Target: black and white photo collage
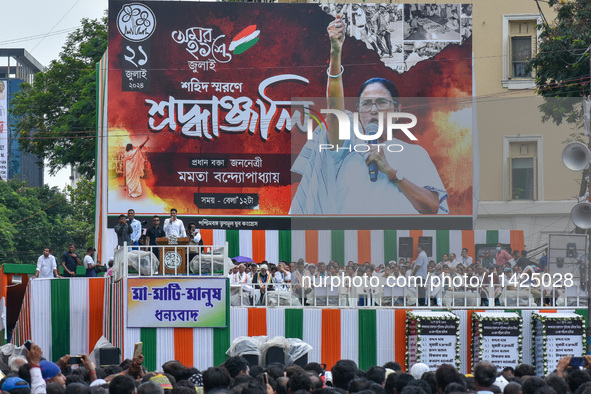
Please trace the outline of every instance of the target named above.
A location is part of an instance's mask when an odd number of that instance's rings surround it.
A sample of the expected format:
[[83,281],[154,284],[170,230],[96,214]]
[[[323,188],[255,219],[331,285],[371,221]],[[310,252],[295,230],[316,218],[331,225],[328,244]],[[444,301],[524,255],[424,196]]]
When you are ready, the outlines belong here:
[[472,32],[472,4],[390,4],[368,3],[328,4],[319,4],[323,11],[334,17],[338,14],[345,22],[347,36],[363,41],[367,47],[379,54],[382,61],[387,66],[400,73],[404,73],[420,62],[436,55],[448,45],[453,44],[459,44],[471,36]]

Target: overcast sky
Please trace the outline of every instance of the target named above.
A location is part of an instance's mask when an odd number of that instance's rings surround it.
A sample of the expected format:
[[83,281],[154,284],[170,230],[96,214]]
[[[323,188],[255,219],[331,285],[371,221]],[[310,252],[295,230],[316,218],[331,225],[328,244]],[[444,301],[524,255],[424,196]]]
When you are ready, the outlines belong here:
[[50,61],[58,57],[68,33],[80,25],[80,20],[84,18],[96,19],[104,15],[104,11],[108,8],[108,0],[60,0],[56,1],[38,0],[19,0],[10,2],[9,6],[3,8],[3,17],[0,26],[0,48],[24,48],[44,66],[48,65]]
[[[102,17],[108,6],[108,0],[59,0],[55,1],[41,0],[24,0],[10,1],[6,0],[1,2],[4,6],[2,10],[3,17],[0,26],[0,48],[24,48],[39,62],[44,66],[48,65],[52,59],[57,59],[68,34],[80,25],[80,20],[84,18],[96,19]],[[59,172],[56,177],[49,177],[46,171],[45,182],[51,186],[56,186],[63,188],[69,181],[69,170]]]

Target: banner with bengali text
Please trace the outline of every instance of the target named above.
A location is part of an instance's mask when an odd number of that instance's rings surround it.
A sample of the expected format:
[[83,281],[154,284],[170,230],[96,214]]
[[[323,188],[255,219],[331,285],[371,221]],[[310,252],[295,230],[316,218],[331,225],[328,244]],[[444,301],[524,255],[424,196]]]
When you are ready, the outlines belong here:
[[227,327],[226,319],[227,301],[226,293],[227,279],[223,278],[201,278],[197,279],[189,278],[129,278],[127,283],[128,305],[127,327]]
[[[173,207],[183,216],[209,220],[208,227],[223,228],[224,216],[234,219],[231,228],[289,228],[292,219],[323,220],[319,216],[346,216],[348,228],[385,228],[392,225],[410,229],[412,219],[422,215],[420,226],[427,228],[471,228],[473,211],[472,102],[472,5],[468,4],[327,4],[290,4],[127,1],[109,0],[108,154],[102,170],[108,172],[108,214],[112,217],[133,207],[138,215],[166,214]],[[388,79],[396,85],[401,97],[422,98],[428,101],[412,104],[422,116],[413,132],[419,137],[418,142],[402,137],[407,156],[399,155],[403,175],[440,199],[431,213],[400,194],[401,203],[366,204],[374,209],[356,211],[358,203],[335,210],[341,204],[328,199],[329,211],[301,199],[322,194],[317,184],[307,178],[316,174],[302,174],[302,157],[306,160],[309,125],[318,126],[314,112],[304,98],[324,98],[327,90],[327,70],[331,45],[326,28],[338,13],[346,25],[342,59],[345,96],[356,98],[363,83],[374,76]],[[324,221],[323,228],[342,227],[344,223]],[[370,217],[377,224],[367,225],[360,217]],[[387,208],[377,216],[373,211],[384,204]],[[315,228],[316,224],[304,223],[301,228]],[[359,189],[354,180],[345,185]],[[388,217],[400,218],[400,222],[387,221]]]

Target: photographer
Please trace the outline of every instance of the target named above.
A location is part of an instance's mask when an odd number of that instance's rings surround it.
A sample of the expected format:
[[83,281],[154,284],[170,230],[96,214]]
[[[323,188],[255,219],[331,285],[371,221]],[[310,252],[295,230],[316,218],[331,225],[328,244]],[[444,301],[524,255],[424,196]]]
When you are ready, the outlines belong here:
[[102,266],[100,262],[94,263],[94,261],[92,257],[92,254],[97,250],[93,247],[88,247],[87,250],[87,254],[84,258],[83,263],[86,269],[86,277],[97,277],[97,267],[98,267]]
[[122,247],[126,241],[128,245],[131,245],[131,238],[130,236],[133,231],[131,227],[128,223],[124,214],[119,215],[119,223],[114,227],[114,231],[116,232],[118,240],[118,247]]
[[203,242],[199,229],[196,229],[196,225],[194,222],[190,222],[192,223],[189,223],[187,228],[187,232],[189,239],[189,243],[194,244],[203,245]]

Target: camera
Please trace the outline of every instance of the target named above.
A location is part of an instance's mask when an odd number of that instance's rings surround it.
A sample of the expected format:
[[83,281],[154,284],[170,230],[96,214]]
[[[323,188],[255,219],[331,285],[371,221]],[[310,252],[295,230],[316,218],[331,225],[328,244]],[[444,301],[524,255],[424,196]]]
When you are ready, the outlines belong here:
[[[98,273],[104,272],[106,273],[108,269],[107,268],[107,267],[103,265],[98,265],[100,266],[95,267],[95,271]],[[99,261],[97,261],[97,263],[102,263]]]

